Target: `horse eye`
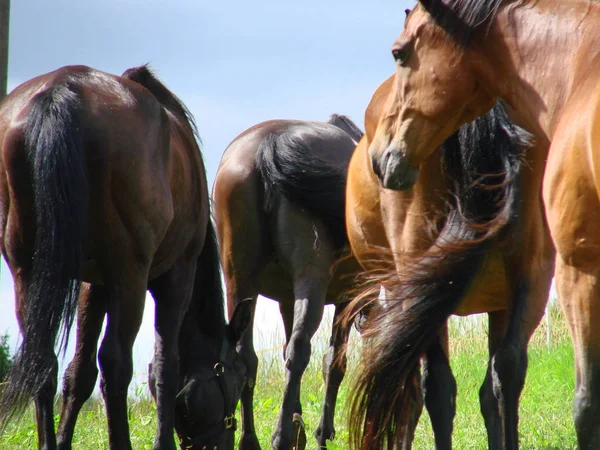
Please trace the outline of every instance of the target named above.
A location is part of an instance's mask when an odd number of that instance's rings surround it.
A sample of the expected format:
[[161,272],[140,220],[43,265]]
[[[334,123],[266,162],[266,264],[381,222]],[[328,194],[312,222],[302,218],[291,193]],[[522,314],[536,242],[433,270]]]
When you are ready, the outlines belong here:
[[393,48],[392,50],[392,54],[395,61],[401,65],[403,65],[407,62],[409,55],[408,49],[406,48]]

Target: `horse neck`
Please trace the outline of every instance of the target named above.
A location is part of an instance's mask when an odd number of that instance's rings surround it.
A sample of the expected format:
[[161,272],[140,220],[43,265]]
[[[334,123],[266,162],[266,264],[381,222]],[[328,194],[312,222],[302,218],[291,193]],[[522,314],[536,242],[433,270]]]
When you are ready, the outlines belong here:
[[207,301],[204,296],[196,296],[197,288],[181,328],[180,337],[180,359],[184,362],[182,376],[197,373],[199,367],[204,367],[208,364],[212,367],[219,359],[223,341],[226,337],[227,327],[223,308],[213,302]]
[[523,119],[524,125],[538,137],[543,136],[549,143],[565,105],[582,78],[590,72],[590,64],[598,65],[596,57],[600,51],[600,36],[597,32],[600,22],[600,6],[587,0],[540,0],[533,2],[507,2],[498,15],[482,45],[474,48],[483,63],[479,68],[484,79],[487,77],[493,92],[499,87],[499,96],[505,99],[516,111],[517,115]]

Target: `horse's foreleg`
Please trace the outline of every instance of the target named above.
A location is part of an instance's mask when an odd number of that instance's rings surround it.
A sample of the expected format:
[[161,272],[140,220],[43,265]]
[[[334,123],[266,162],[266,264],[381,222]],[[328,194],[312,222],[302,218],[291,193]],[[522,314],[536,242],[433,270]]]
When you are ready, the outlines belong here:
[[77,339],[75,355],[65,372],[63,386],[63,403],[57,438],[59,450],[67,450],[71,449],[72,442],[76,421],[82,406],[92,393],[97,379],[98,371],[96,360],[97,350],[97,345],[106,311],[106,289],[101,286],[88,286],[82,286],[78,307],[77,324]]
[[320,448],[326,448],[326,441],[334,438],[335,434],[334,422],[335,410],[338,392],[346,371],[347,365],[346,347],[350,332],[351,326],[343,326],[339,319],[348,303],[336,304],[333,320],[332,331],[328,353],[324,356],[322,369],[324,382],[326,386],[324,404],[320,423],[315,433],[318,444]]

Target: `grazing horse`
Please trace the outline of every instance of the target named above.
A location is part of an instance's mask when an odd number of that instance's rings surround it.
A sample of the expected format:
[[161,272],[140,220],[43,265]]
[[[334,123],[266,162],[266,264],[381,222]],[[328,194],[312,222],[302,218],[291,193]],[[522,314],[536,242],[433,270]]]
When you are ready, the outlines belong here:
[[[599,134],[600,72],[598,63],[600,4],[586,0],[469,0],[423,0],[408,16],[404,30],[393,44],[392,53],[397,63],[392,100],[386,109],[387,119],[381,121],[370,149],[372,155],[387,153],[389,177],[417,177],[420,165],[444,139],[463,123],[487,111],[497,98],[501,98],[515,110],[521,124],[534,134],[540,146],[530,156],[531,169],[537,181],[529,186],[532,196],[542,196],[549,229],[557,253],[555,275],[558,294],[574,345],[576,376],[574,419],[579,449],[600,449],[600,252],[600,235],[596,228],[600,214],[598,162],[600,158]],[[496,387],[497,395],[504,396],[505,387],[500,379]]]
[[377,247],[389,248],[396,267],[382,280],[388,292],[385,313],[371,315],[362,335],[369,340],[359,372],[351,410],[352,447],[364,449],[380,449],[398,442],[409,449],[420,410],[420,385],[414,381],[420,358],[424,354],[423,387],[425,404],[430,414],[437,449],[451,449],[452,419],[455,411],[456,384],[447,359],[447,319],[452,314],[464,315],[487,312],[489,316],[489,362],[486,377],[480,391],[481,410],[485,420],[490,449],[517,448],[518,400],[525,377],[528,342],[544,313],[553,269],[553,250],[544,219],[539,194],[531,186],[539,185],[541,176],[532,165],[525,134],[510,122],[502,105],[498,104],[488,115],[462,127],[459,133],[449,136],[439,150],[423,160],[419,168],[420,176],[414,179],[406,172],[391,178],[388,171],[396,164],[375,152],[381,125],[392,116],[396,80],[393,76],[383,83],[374,95],[365,115],[366,135],[357,147],[349,166],[346,211],[348,234],[354,255],[367,270],[377,269]]
[[14,278],[17,316],[24,338],[0,401],[0,419],[4,425],[8,418],[23,411],[32,396],[36,403],[39,449],[57,448],[52,412],[56,386],[57,361],[53,351],[62,331],[61,348],[65,348],[79,297],[77,353],[65,376],[63,414],[58,437],[59,449],[69,449],[77,413],[94,388],[97,372],[95,362],[97,342],[105,314],[108,322],[98,354],[102,376],[101,389],[106,404],[110,449],[131,449],[128,424],[127,389],[133,373],[132,347],[142,319],[146,289],[154,296],[156,338],[150,385],[157,402],[157,431],[153,449],[175,449],[173,430],[175,426],[185,448],[206,445],[233,448],[233,425],[231,417],[244,382],[243,367],[234,347],[250,317],[248,305],[239,308],[228,328],[225,321],[216,238],[210,219],[207,182],[193,119],[183,104],[144,66],[128,70],[122,78],[83,66],[67,66],[25,82],[8,95],[0,106],[0,213],[1,249]]
[[[252,299],[254,305],[259,294],[278,300],[286,335],[284,354],[286,373],[286,385],[279,417],[272,439],[272,448],[289,450],[293,446],[304,447],[305,439],[301,417],[300,390],[301,377],[310,359],[312,337],[320,324],[325,304],[336,304],[329,351],[323,362],[326,391],[323,413],[320,424],[315,433],[319,446],[324,448],[334,434],[333,421],[336,396],[346,368],[345,352],[338,360],[337,355],[348,339],[349,327],[341,327],[337,319],[348,301],[346,294],[352,284],[358,265],[354,259],[348,257],[335,266],[340,256],[347,255],[347,240],[344,221],[345,183],[348,163],[362,132],[345,116],[332,115],[328,123],[287,120],[274,120],[261,123],[247,130],[233,140],[224,153],[216,176],[213,192],[216,220],[226,284],[228,307],[231,314],[243,299]],[[246,360],[248,368],[248,381],[242,395],[242,414],[243,424],[240,449],[260,449],[253,422],[253,395],[258,363],[250,327],[243,337],[240,351]],[[301,436],[297,445],[298,431]]]

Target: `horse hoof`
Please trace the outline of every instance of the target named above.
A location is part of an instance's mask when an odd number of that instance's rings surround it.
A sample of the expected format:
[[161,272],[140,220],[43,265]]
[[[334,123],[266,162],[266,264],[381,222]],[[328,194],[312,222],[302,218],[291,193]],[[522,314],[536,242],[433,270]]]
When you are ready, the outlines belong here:
[[293,427],[294,433],[295,443],[292,450],[305,450],[306,444],[306,434],[305,425],[301,415],[297,413],[294,413],[293,418]]

